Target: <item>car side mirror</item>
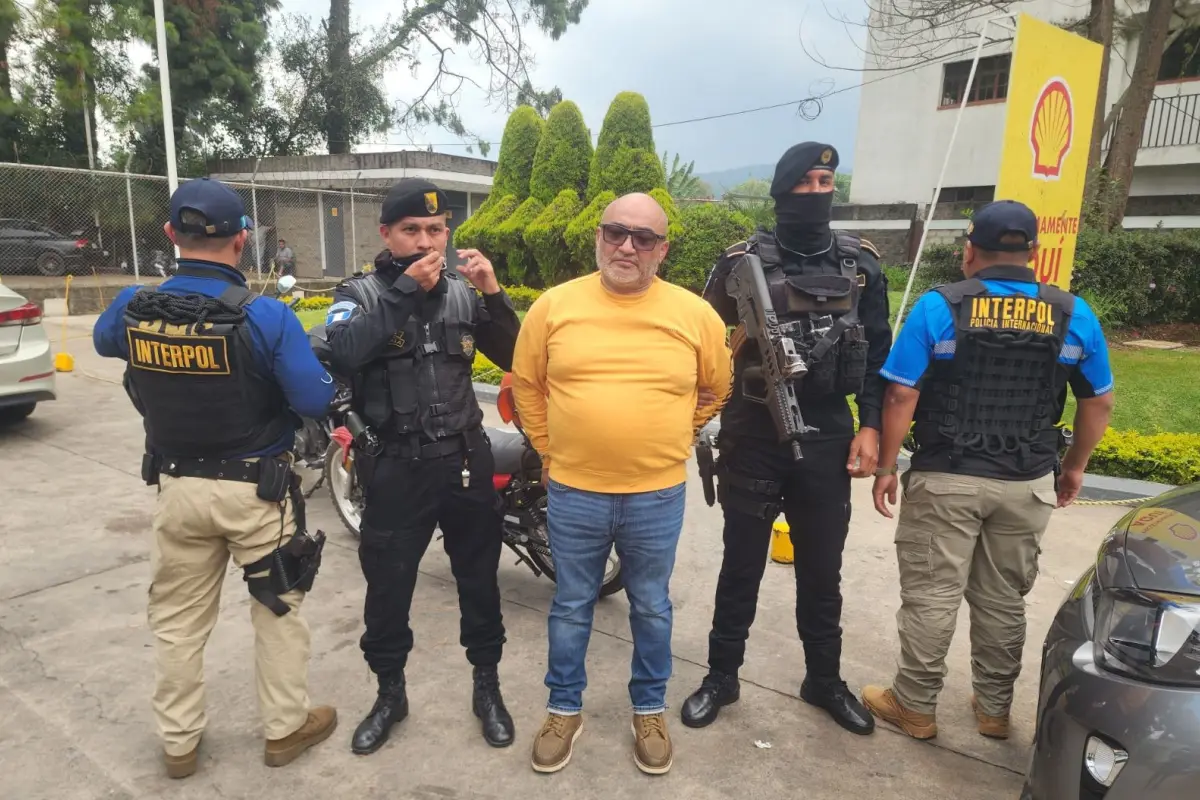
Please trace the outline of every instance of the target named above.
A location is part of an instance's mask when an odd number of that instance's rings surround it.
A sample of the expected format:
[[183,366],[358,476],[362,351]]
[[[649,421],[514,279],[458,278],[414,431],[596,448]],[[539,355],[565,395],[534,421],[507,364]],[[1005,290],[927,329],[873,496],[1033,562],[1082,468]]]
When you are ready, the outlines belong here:
[[295,277],[291,275],[287,275],[280,277],[277,283],[277,292],[281,295],[290,293],[295,287],[297,282]]

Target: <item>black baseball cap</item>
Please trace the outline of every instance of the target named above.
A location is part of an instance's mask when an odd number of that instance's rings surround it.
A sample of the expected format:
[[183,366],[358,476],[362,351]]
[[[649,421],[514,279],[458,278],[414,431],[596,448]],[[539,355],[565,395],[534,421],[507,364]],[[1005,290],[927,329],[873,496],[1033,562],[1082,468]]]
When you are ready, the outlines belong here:
[[[246,213],[245,206],[241,198],[233,189],[218,181],[207,178],[199,178],[182,183],[170,199],[170,222],[177,232],[216,238],[229,238],[243,230],[254,229],[254,223]],[[185,223],[181,218],[184,210],[196,212],[205,219],[205,224]]]
[[450,216],[449,199],[437,186],[430,181],[418,178],[403,178],[390,189],[383,200],[380,218],[380,224],[389,225],[405,217],[431,217],[443,215]]
[[[1038,222],[1036,215],[1028,206],[1014,200],[1002,200],[991,203],[974,213],[967,229],[967,237],[971,244],[985,251],[1004,252],[1027,252],[1037,243]],[[1004,243],[1001,238],[1009,234],[1021,234],[1026,241],[1020,243]]]

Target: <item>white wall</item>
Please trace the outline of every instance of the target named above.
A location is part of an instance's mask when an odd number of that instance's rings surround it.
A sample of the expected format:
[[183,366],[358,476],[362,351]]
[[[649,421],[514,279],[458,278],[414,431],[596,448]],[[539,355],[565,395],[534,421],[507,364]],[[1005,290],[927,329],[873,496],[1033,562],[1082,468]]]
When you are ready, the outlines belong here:
[[[944,62],[930,63],[909,72],[894,71],[907,52],[910,58],[919,48],[888,51],[886,55],[869,53],[865,60],[864,81],[885,78],[862,87],[850,202],[866,204],[931,201],[958,111],[939,108]],[[1007,107],[1005,103],[966,106],[944,180],[945,187],[994,185],[997,181]],[[1146,148],[1139,152],[1132,194],[1196,193],[1200,169],[1155,170],[1143,176],[1143,167],[1175,165],[1200,165],[1200,145]],[[1023,12],[1054,23],[1077,18],[1088,9],[1077,2],[1058,0],[1032,0],[1012,6],[1013,13]],[[1128,84],[1136,52],[1136,42],[1127,42],[1114,49],[1107,94],[1110,108]],[[1175,96],[1200,92],[1200,82],[1158,85],[1155,96]],[[942,45],[942,54],[971,48],[946,60],[950,62],[972,58],[974,41],[960,40]],[[984,47],[983,57],[1012,50],[1010,42]],[[995,25],[989,27],[989,38],[1005,38],[1005,29]],[[1117,0],[1120,8],[1146,6],[1145,1],[1131,3]],[[969,26],[978,32],[979,22]]]

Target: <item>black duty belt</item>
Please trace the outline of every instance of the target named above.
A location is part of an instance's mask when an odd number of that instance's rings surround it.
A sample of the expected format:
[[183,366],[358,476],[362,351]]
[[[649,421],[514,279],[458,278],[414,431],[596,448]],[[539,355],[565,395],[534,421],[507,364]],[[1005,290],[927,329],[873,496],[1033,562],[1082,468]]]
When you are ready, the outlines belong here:
[[432,441],[422,435],[400,438],[388,438],[383,441],[383,454],[389,456],[410,459],[430,460],[453,455],[466,451],[476,450],[486,442],[481,428],[475,428],[443,439]]
[[161,457],[160,472],[173,477],[191,477],[252,483],[258,483],[260,476],[260,468],[259,461],[249,461],[238,459],[206,458],[192,457],[183,458]]

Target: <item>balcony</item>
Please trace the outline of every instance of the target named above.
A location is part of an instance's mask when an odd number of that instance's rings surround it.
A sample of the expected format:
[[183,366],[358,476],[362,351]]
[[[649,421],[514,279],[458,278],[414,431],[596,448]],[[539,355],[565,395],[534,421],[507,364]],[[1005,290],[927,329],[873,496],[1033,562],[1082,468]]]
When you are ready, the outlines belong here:
[[[1200,93],[1185,95],[1156,97],[1151,101],[1139,146],[1141,151],[1200,144]],[[1102,147],[1105,152],[1109,149],[1115,125],[1105,138]],[[1193,155],[1179,160],[1186,163],[1196,162],[1197,158]],[[1152,159],[1163,164],[1168,161],[1178,163],[1176,159]],[[1139,152],[1139,165],[1144,161]]]

